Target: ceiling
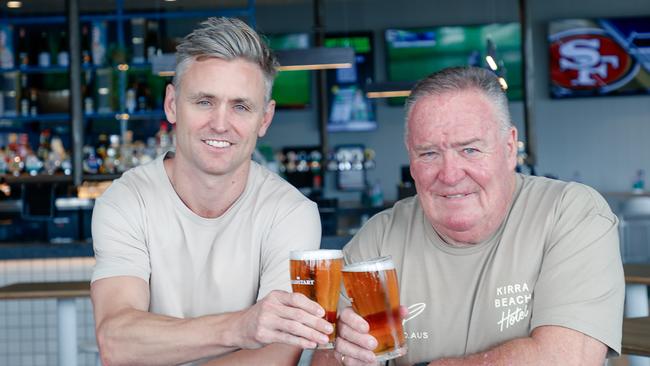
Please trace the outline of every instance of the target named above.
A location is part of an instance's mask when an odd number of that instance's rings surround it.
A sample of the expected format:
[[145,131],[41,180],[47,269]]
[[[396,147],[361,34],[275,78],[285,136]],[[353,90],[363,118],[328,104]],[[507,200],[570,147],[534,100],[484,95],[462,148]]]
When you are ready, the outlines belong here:
[[[177,0],[172,2],[161,0],[124,0],[124,7],[126,11],[171,11],[207,9],[211,10],[237,8],[242,8],[247,6],[247,0]],[[44,14],[48,13],[55,14],[60,14],[65,12],[65,0],[22,0],[23,7],[19,9],[9,9],[6,5],[8,0],[0,0],[0,7],[2,14],[10,16],[15,15]],[[115,1],[109,0],[79,0],[80,12],[106,12],[115,10]],[[314,0],[255,0],[256,6],[262,6],[283,5],[301,3],[310,3]]]

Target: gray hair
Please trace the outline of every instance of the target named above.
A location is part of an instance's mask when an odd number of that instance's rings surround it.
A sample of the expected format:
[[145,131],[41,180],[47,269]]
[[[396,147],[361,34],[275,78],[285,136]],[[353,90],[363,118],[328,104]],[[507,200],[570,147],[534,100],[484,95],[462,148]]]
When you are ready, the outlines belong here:
[[180,87],[180,81],[184,73],[192,62],[199,58],[208,57],[213,57],[229,61],[238,58],[242,58],[259,66],[264,76],[266,103],[270,100],[273,83],[277,70],[278,62],[266,43],[262,41],[259,35],[244,22],[236,18],[212,17],[200,23],[200,27],[185,37],[177,47],[177,54],[175,75],[172,82],[177,91]]
[[420,98],[428,96],[473,89],[481,91],[488,99],[492,103],[500,129],[504,135],[513,127],[508,107],[508,101],[504,91],[495,74],[485,68],[469,67],[457,67],[447,68],[433,73],[418,82],[413,88],[405,103],[405,141],[408,141],[408,122],[411,113],[414,106]]

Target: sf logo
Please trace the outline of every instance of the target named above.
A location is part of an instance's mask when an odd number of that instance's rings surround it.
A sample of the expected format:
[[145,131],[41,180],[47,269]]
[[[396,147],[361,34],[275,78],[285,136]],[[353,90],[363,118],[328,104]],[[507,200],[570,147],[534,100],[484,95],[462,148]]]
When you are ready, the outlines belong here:
[[588,39],[582,38],[574,38],[561,44],[559,48],[559,66],[562,71],[569,70],[574,70],[578,75],[570,81],[573,86],[587,86],[602,85],[604,80],[608,79],[608,64],[614,69],[619,69],[619,57],[615,55],[601,55],[601,40],[597,38],[592,38]]

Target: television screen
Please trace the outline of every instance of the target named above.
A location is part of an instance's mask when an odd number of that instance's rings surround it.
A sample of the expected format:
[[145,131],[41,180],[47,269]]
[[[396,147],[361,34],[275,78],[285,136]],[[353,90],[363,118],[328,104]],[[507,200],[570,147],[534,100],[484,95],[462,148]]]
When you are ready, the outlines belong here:
[[[504,78],[508,84],[507,93],[509,100],[520,100],[522,96],[522,67],[520,25],[516,22],[463,26],[445,26],[409,29],[389,29],[385,31],[385,37],[387,57],[388,81],[416,81],[433,72],[449,67],[470,65],[488,68],[485,56],[490,55],[496,61],[497,67],[496,74]],[[390,104],[403,104],[403,98],[391,98]]]
[[365,96],[365,86],[374,79],[374,64],[371,32],[355,32],[351,33],[326,35],[325,42],[325,47],[352,47],[355,52],[355,64],[351,68],[327,70],[327,83],[329,102],[329,119],[327,127],[329,132],[352,131],[363,131],[374,130],[377,126],[376,117],[376,103]]
[[[282,108],[292,109],[305,108],[310,104],[311,94],[311,75],[309,71],[279,71],[273,84],[272,97],[276,102],[276,108]],[[295,34],[273,35],[267,36],[269,45],[273,50],[292,49],[305,49],[310,47],[310,38],[308,33],[293,33]]]
[[549,24],[550,62],[550,97],[559,98],[589,96],[622,95],[650,93],[650,17],[638,17],[640,18],[584,19],[570,19],[554,21]]

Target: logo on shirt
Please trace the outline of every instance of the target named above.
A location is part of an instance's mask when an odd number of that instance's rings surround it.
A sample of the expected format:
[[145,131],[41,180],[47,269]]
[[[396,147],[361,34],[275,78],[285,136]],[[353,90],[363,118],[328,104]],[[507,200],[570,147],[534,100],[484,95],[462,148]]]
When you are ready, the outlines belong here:
[[[402,322],[403,328],[407,322],[413,319],[418,316],[424,311],[426,307],[426,303],[416,303],[407,307],[409,312],[406,318],[405,317]],[[414,331],[408,332],[405,327],[404,333],[405,339],[428,339],[428,331]]]
[[512,326],[527,318],[530,312],[528,306],[528,304],[532,296],[528,283],[524,282],[498,287],[497,286],[494,304],[496,309],[502,309],[501,318],[497,323],[500,333]]

